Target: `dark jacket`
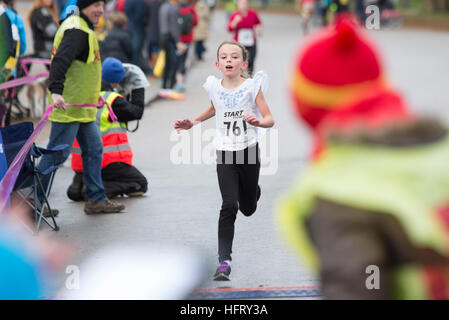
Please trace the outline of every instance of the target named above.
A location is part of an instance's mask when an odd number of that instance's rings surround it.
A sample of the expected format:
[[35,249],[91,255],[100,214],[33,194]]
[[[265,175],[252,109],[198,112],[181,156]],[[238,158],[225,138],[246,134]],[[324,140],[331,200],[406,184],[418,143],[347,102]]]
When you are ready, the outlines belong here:
[[[130,103],[126,98],[118,97],[115,99],[111,107],[119,122],[127,122],[135,120],[139,120],[142,118],[144,110],[144,88],[140,88],[132,91],[130,99]],[[102,91],[113,91],[112,87],[108,83],[103,82],[102,87]]]
[[148,38],[149,42],[154,43],[159,43],[159,9],[162,3],[161,1],[157,0],[150,0],[148,4]]
[[128,28],[130,32],[137,30],[143,30],[145,25],[145,13],[147,12],[146,7],[146,3],[142,0],[126,0],[124,8],[124,12],[128,18]]
[[31,12],[30,19],[31,27],[33,38],[34,53],[39,57],[48,59],[51,57],[51,53],[53,44],[53,40],[56,33],[58,27],[52,16],[50,12],[46,7],[40,7],[35,9]]
[[[49,85],[49,89],[51,93],[62,94],[64,89],[65,75],[74,60],[86,62],[89,54],[89,49],[88,34],[78,29],[72,29],[66,31],[56,53],[53,58],[50,68]],[[90,29],[94,30],[94,26],[84,14],[80,12],[80,17],[86,21]]]
[[133,53],[132,46],[129,34],[126,30],[123,30],[118,28],[114,28],[114,29],[110,31],[100,46],[101,56],[102,60],[108,57],[113,57],[119,60],[124,63],[131,63]]
[[180,26],[178,22],[179,12],[178,7],[173,5],[170,2],[166,1],[161,5],[159,12],[159,26],[160,38],[161,44],[170,41],[178,42],[180,34]]

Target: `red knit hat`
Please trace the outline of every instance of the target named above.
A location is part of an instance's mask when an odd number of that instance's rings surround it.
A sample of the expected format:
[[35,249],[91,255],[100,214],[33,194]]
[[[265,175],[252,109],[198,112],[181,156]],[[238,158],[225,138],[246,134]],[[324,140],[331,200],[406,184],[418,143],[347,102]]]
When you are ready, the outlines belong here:
[[413,120],[415,117],[406,104],[401,96],[392,90],[377,89],[373,89],[365,92],[364,98],[352,102],[346,105],[340,106],[332,112],[328,113],[317,126],[313,132],[315,137],[313,154],[313,158],[317,159],[318,157],[325,148],[327,134],[333,132],[346,133],[363,128],[365,130],[373,130],[382,129],[383,127]]
[[374,87],[386,87],[386,83],[377,52],[362,32],[356,29],[357,27],[353,21],[347,17],[341,17],[333,27],[324,29],[311,38],[307,44],[300,50],[295,66],[296,66],[291,88],[298,115],[313,128],[319,124],[323,117],[336,108],[361,98],[366,90],[370,90]]
[[390,90],[374,90],[366,94],[364,98],[342,107],[325,117],[317,128],[319,132],[324,133],[329,130],[341,132],[347,132],[361,128],[365,130],[375,130],[382,127],[414,119],[414,115],[409,109],[400,95]]

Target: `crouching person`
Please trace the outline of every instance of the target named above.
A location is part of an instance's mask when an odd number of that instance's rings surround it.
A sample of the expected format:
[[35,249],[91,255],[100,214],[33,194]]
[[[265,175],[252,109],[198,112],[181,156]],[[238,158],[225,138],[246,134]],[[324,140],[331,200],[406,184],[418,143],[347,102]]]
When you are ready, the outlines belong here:
[[[143,195],[147,190],[147,179],[138,169],[133,166],[133,153],[130,146],[127,134],[128,129],[127,122],[141,119],[144,111],[144,103],[135,103],[127,101],[124,96],[112,90],[119,85],[125,77],[125,69],[120,61],[114,58],[108,58],[103,62],[102,71],[102,90],[101,94],[106,102],[110,105],[117,118],[119,123],[112,122],[106,103],[97,113],[96,122],[101,135],[103,146],[102,175],[103,184],[108,198],[112,198],[124,195],[130,196],[130,197]],[[72,150],[72,168],[75,172],[72,184],[68,187],[67,194],[72,201],[80,201],[85,199],[85,188],[83,182],[81,154],[78,142],[75,140]]]

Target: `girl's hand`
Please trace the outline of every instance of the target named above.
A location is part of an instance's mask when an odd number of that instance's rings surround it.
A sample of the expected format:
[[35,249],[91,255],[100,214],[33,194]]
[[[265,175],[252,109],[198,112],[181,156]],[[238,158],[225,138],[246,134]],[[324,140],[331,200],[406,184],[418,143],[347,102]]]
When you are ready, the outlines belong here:
[[235,29],[238,24],[242,21],[242,18],[238,13],[233,19],[231,23],[232,30],[233,29]]
[[178,130],[185,129],[183,130],[187,130],[193,127],[193,122],[189,119],[185,119],[183,120],[176,120],[174,125],[174,129]]
[[248,123],[254,126],[260,126],[260,120],[255,116],[251,114],[248,114],[244,116],[244,120]]

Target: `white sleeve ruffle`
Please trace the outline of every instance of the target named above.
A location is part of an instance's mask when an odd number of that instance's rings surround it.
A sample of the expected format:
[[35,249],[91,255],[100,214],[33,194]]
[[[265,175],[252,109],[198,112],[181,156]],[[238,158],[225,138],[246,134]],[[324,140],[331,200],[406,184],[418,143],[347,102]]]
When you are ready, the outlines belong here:
[[253,80],[254,85],[253,86],[253,102],[255,102],[255,100],[259,92],[259,90],[262,90],[262,93],[265,95],[268,88],[268,78],[267,74],[263,71],[259,71],[254,75]]
[[208,94],[210,99],[212,99],[212,96],[218,80],[215,76],[211,75],[207,77],[206,81],[203,85],[203,87]]

